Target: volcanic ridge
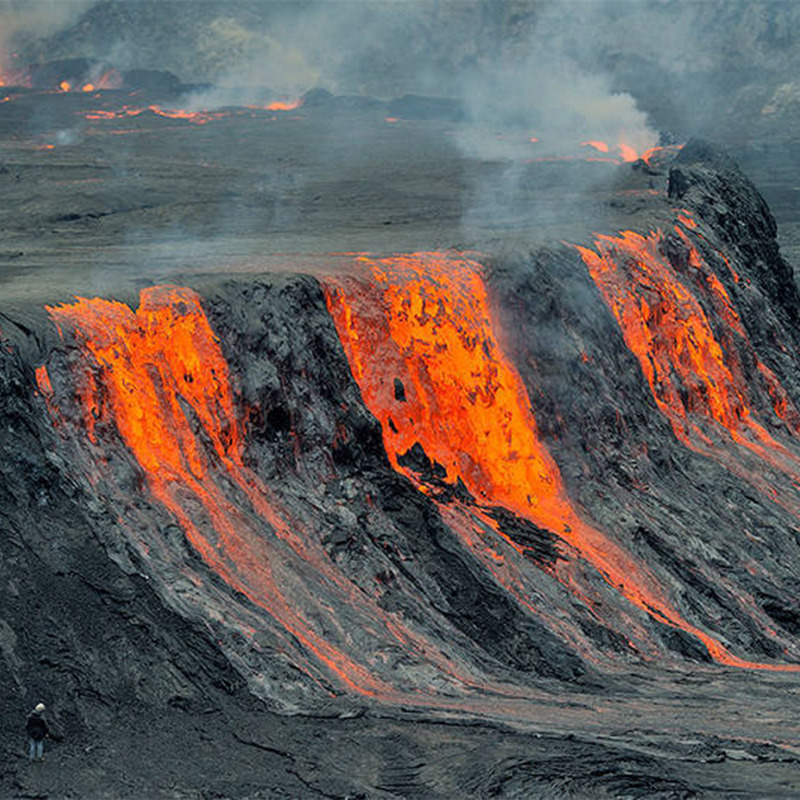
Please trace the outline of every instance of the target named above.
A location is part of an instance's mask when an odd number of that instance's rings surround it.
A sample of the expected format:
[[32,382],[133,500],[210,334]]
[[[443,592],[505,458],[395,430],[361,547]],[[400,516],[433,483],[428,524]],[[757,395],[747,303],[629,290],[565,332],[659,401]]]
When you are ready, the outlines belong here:
[[[12,754],[30,701],[45,696],[63,740],[36,774],[16,755],[0,771],[0,793],[11,796],[318,797],[588,796],[679,797],[797,788],[799,745],[791,703],[800,670],[800,344],[798,291],[767,204],[731,158],[700,139],[639,154],[592,142],[566,159],[527,159],[518,187],[528,200],[570,198],[579,173],[590,203],[547,225],[535,248],[523,246],[534,223],[507,217],[482,230],[463,208],[435,197],[476,168],[445,146],[459,109],[433,99],[360,104],[319,92],[221,112],[175,111],[157,102],[131,105],[127,89],[164,76],[101,74],[87,63],[53,74],[34,70],[31,88],[8,93],[8,127],[43,114],[38,140],[5,142],[0,176],[10,195],[31,191],[26,182],[63,180],[73,211],[28,206],[51,226],[36,232],[6,211],[8,301],[1,311],[0,658],[4,748]],[[379,210],[361,185],[295,161],[289,166],[318,176],[297,189],[287,216],[274,186],[241,194],[239,152],[193,176],[198,214],[191,218],[147,170],[184,147],[230,149],[214,125],[246,138],[253,125],[273,124],[277,150],[329,130],[341,115],[362,120],[367,153],[406,152],[395,130],[406,125],[432,140],[430,162],[392,174]],[[132,257],[143,245],[117,218],[134,214],[143,230],[165,232],[178,215],[195,235],[226,184],[248,252],[210,241],[206,252],[168,249],[168,234],[152,252],[169,266],[141,276]],[[144,173],[119,175],[104,157],[130,137]],[[75,266],[115,250],[117,273],[103,282]],[[149,202],[105,206],[123,183],[147,185]],[[413,217],[416,168],[434,185],[419,220]],[[82,120],[74,156],[58,137],[65,115]],[[456,178],[430,172],[440,155]],[[360,215],[386,216],[379,234]],[[53,230],[67,244],[53,256]],[[323,235],[340,212],[341,228]]]

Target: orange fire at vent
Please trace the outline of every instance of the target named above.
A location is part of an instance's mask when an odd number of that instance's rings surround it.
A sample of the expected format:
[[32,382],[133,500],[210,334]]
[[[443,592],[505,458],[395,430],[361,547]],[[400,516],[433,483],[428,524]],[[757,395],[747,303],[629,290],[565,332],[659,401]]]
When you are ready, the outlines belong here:
[[264,106],[255,106],[255,108],[260,108],[264,110],[275,111],[286,111],[295,110],[301,107],[302,103],[302,99],[283,99],[285,100],[274,101]]
[[[113,424],[145,473],[152,494],[179,520],[194,548],[217,574],[279,622],[291,638],[319,659],[342,684],[359,693],[371,695],[388,688],[361,663],[323,637],[299,609],[310,606],[316,589],[344,593],[360,596],[353,586],[331,576],[327,559],[311,551],[282,520],[270,504],[268,489],[241,463],[242,432],[236,415],[227,365],[196,294],[190,289],[164,286],[143,290],[137,313],[124,304],[100,299],[79,299],[73,304],[47,308],[61,330],[70,329],[96,362],[75,375],[89,437],[96,442],[99,424]],[[292,582],[292,599],[285,597],[281,575],[297,574],[299,557],[301,574],[310,574],[317,585]],[[373,630],[379,624],[373,610],[361,608],[358,623]],[[46,369],[37,372],[40,389],[48,401],[53,392]],[[270,534],[254,521],[248,506],[275,532]],[[235,501],[226,486],[232,483],[247,499]]]
[[619,590],[629,601],[662,622],[700,638],[716,661],[738,667],[796,670],[800,667],[751,663],[732,655],[715,639],[685,621],[671,605],[651,572],[579,517],[566,494],[557,465],[538,438],[537,428],[522,379],[499,347],[478,263],[435,252],[385,258],[359,258],[369,269],[370,281],[345,276],[326,279],[326,301],[365,403],[381,423],[386,450],[395,468],[426,490],[416,474],[402,466],[403,457],[416,443],[447,472],[443,480],[455,485],[460,479],[480,505],[501,505],[560,535],[598,569],[612,587]]
[[654,158],[664,155],[677,153],[684,145],[678,145],[656,146],[648,149],[641,153],[628,143],[621,142],[612,147],[606,142],[599,140],[589,140],[581,142],[581,146],[590,147],[604,154],[611,154],[614,150],[618,155],[616,159],[628,163],[634,162],[641,159],[649,165]]
[[59,87],[63,92],[67,92],[71,91],[71,83],[65,80],[65,81],[60,82]]

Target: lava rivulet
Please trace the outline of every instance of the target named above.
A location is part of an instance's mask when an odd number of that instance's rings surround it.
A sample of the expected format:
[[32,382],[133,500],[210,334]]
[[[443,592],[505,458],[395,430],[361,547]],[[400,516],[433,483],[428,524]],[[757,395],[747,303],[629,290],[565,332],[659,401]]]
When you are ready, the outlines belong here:
[[[615,236],[598,235],[594,248],[577,247],[592,277],[620,325],[627,346],[638,359],[657,405],[670,420],[676,435],[684,444],[702,449],[710,444],[707,430],[701,429],[699,421],[712,422],[726,431],[735,442],[772,461],[775,453],[793,462],[793,456],[766,431],[751,406],[750,388],[743,372],[738,347],[752,349],[740,319],[723,284],[692,245],[686,233],[676,226],[675,232],[684,245],[688,267],[687,278],[683,281],[662,250],[664,235],[657,231],[646,236],[627,230]],[[790,401],[773,374],[751,354],[758,366],[777,416],[785,418]],[[700,297],[722,327],[722,334],[716,334]],[[678,219],[685,225],[690,218],[681,214]]]
[[361,258],[369,277],[339,276],[326,279],[326,300],[364,401],[381,423],[386,450],[393,465],[426,491],[426,480],[407,467],[410,450],[420,444],[440,479],[454,486],[460,481],[480,506],[503,506],[556,533],[596,567],[606,580],[629,600],[655,618],[698,637],[718,662],[745,667],[773,666],[751,663],[733,656],[712,637],[688,623],[672,606],[653,575],[597,530],[585,523],[570,503],[555,462],[540,441],[527,393],[519,375],[500,349],[478,263],[434,252],[386,258]]
[[248,105],[242,108],[229,108],[218,110],[201,109],[193,110],[178,108],[167,108],[160,105],[152,104],[145,107],[137,107],[123,106],[117,109],[107,110],[100,109],[82,113],[87,120],[116,120],[137,117],[148,112],[169,119],[183,120],[198,125],[203,125],[216,121],[245,115],[252,116],[253,112],[266,111],[272,112],[298,110],[302,105],[302,99],[284,99],[262,104]]
[[[291,531],[271,505],[267,488],[241,463],[242,434],[235,410],[228,367],[195,292],[171,286],[143,290],[137,313],[124,304],[98,299],[79,299],[76,303],[47,309],[62,331],[69,328],[91,358],[74,366],[75,394],[82,406],[88,435],[97,443],[98,425],[114,425],[144,472],[152,494],[179,520],[194,548],[221,578],[271,615],[288,635],[287,648],[299,641],[308,653],[313,653],[343,685],[366,695],[388,690],[387,686],[365,666],[366,654],[348,653],[319,632],[311,619],[319,615],[318,595],[327,591],[343,598],[364,630],[379,630],[383,621],[379,611],[366,605],[354,587],[333,574],[323,557]],[[40,389],[50,404],[52,388],[46,368],[37,372]],[[382,635],[395,641],[397,635],[384,625]],[[326,629],[334,629],[341,624],[333,621]]]

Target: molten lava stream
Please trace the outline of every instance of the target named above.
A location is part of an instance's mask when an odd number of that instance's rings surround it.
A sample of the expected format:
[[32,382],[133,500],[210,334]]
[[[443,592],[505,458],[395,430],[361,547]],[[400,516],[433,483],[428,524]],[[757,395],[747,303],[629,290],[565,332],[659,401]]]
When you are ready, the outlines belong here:
[[721,344],[702,305],[661,251],[662,232],[654,232],[646,237],[628,230],[616,236],[598,235],[594,248],[577,247],[591,275],[620,326],[627,345],[639,361],[657,405],[670,421],[676,436],[687,446],[716,458],[754,484],[764,483],[728,457],[729,453],[709,437],[716,429],[795,481],[800,475],[800,459],[766,430],[751,408],[750,391],[742,370],[738,348],[748,348],[750,359],[756,362],[769,395],[764,404],[772,406],[778,416],[785,420],[791,402],[774,375],[757,359],[739,317],[720,279],[709,269],[682,229],[675,229],[686,249],[687,261],[696,292],[705,299],[722,328],[727,346]]
[[[372,671],[370,660],[388,646],[429,661],[466,687],[479,684],[469,673],[457,674],[452,662],[423,637],[402,627],[337,571],[312,536],[302,537],[292,532],[274,508],[269,491],[241,462],[242,434],[235,411],[227,366],[195,292],[173,286],[143,290],[137,313],[121,303],[84,299],[47,310],[61,330],[71,330],[86,354],[74,368],[75,394],[82,406],[86,429],[92,441],[101,446],[100,426],[115,427],[145,473],[152,494],[179,520],[191,543],[208,565],[234,589],[265,610],[283,627],[288,650],[299,644],[326,666],[334,679],[354,691],[396,701],[401,695]],[[36,371],[39,387],[56,419],[61,420],[53,404],[53,387],[45,366]],[[321,598],[337,598],[337,613]],[[360,630],[360,643],[353,643],[350,630]],[[259,519],[268,521],[271,531],[266,529]]]
[[715,661],[732,666],[795,670],[799,667],[750,663],[731,654],[715,639],[687,622],[671,605],[654,576],[610,540],[581,520],[567,497],[555,462],[538,439],[537,428],[522,380],[497,343],[478,263],[437,253],[421,253],[405,256],[358,259],[368,268],[369,278],[331,277],[325,281],[327,303],[364,402],[381,423],[385,448],[394,467],[424,489],[414,472],[405,466],[408,452],[418,443],[429,458],[445,469],[447,482],[453,486],[460,480],[480,505],[502,506],[556,533],[590,561],[610,585],[635,605],[663,623],[684,630],[702,641]]

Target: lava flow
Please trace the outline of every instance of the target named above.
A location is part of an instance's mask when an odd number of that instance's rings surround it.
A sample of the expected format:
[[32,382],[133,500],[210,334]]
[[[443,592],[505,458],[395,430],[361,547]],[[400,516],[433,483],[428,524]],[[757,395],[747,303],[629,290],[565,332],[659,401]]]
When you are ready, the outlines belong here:
[[461,483],[482,507],[501,505],[562,537],[596,568],[601,575],[629,601],[658,620],[701,639],[715,661],[737,667],[794,670],[799,667],[753,663],[734,656],[715,639],[684,620],[674,608],[650,571],[581,519],[565,492],[557,465],[538,438],[537,427],[522,380],[499,346],[478,263],[431,252],[390,258],[360,259],[369,269],[369,279],[335,276],[326,280],[326,299],[354,376],[367,406],[380,421],[386,450],[395,469],[408,476],[423,492],[431,489],[426,478],[408,467],[410,451],[419,444],[442,480],[454,487]]
[[248,108],[259,110],[276,111],[289,111],[299,109],[303,103],[302,98],[297,98],[295,99],[286,99],[278,100],[265,104],[257,105],[249,105]]
[[[380,636],[397,641],[378,609],[368,606],[356,589],[333,572],[325,555],[288,528],[271,503],[269,491],[241,461],[242,432],[237,419],[227,365],[196,294],[185,288],[159,287],[143,290],[137,313],[122,303],[84,299],[47,310],[62,331],[70,330],[83,348],[84,360],[73,363],[74,392],[82,408],[89,438],[102,447],[98,429],[116,429],[143,471],[152,494],[178,519],[192,545],[208,565],[230,586],[277,620],[286,649],[296,650],[298,641],[303,646],[296,660],[301,666],[312,653],[342,685],[367,696],[389,689],[363,662],[370,655],[357,651],[345,653],[348,637],[339,645],[332,642],[328,631],[341,629],[342,620],[318,621],[333,611],[320,608],[319,596],[336,596],[351,616],[350,623],[370,632],[384,628]],[[61,418],[52,404],[53,387],[46,369],[37,370],[39,386],[58,425]],[[313,676],[312,667],[301,667]]]
[[[592,277],[620,325],[627,346],[638,359],[657,405],[670,421],[677,438],[696,449],[711,445],[708,427],[701,429],[699,421],[711,422],[725,431],[734,441],[773,462],[775,453],[792,462],[793,456],[767,432],[752,409],[750,386],[744,375],[739,348],[747,348],[749,360],[754,361],[770,395],[765,404],[772,405],[776,415],[784,420],[797,414],[776,378],[757,358],[725,287],[691,244],[686,234],[676,225],[676,232],[685,249],[689,283],[683,281],[662,250],[664,235],[655,231],[646,236],[627,230],[616,236],[600,235],[595,240],[595,249],[577,247]],[[693,219],[682,212],[677,218],[687,229],[697,228]],[[704,306],[712,310],[722,330],[716,335]]]
[[[500,503],[522,514],[535,513],[542,523],[560,532],[572,513],[561,489],[555,464],[537,439],[535,422],[527,408],[524,389],[517,373],[504,359],[491,332],[484,286],[472,262],[426,254],[369,261],[387,311],[383,321],[362,316],[362,306],[351,301],[344,286],[329,286],[328,302],[365,402],[382,423],[387,450],[396,469],[406,472],[401,465],[402,456],[418,442],[429,457],[444,467],[451,483],[460,477],[470,492],[484,504]],[[399,391],[405,399],[397,401]]]
[[[258,105],[248,105],[242,108],[229,108],[222,110],[210,110],[206,109],[194,110],[178,108],[167,108],[161,105],[153,104],[143,107],[135,107],[123,106],[117,109],[109,110],[96,110],[84,112],[83,116],[90,120],[114,120],[137,117],[147,112],[170,119],[184,120],[197,125],[204,125],[213,121],[245,115],[252,115],[252,111],[290,111],[299,109],[302,105],[302,99],[284,99]],[[88,88],[84,87],[84,91],[91,91],[94,87]]]
[[682,145],[677,145],[655,146],[644,151],[640,152],[629,144],[623,142],[619,143],[612,148],[607,142],[599,140],[589,140],[580,143],[582,146],[591,147],[601,153],[609,155],[614,151],[618,152],[619,159],[623,162],[631,163],[640,160],[648,164],[655,158],[665,156],[669,154],[674,155],[674,153],[681,149]]
[[140,107],[132,108],[127,106],[114,110],[97,110],[83,113],[85,118],[91,120],[114,120],[137,117],[147,112],[170,119],[176,119],[185,120],[194,124],[203,125],[230,115],[225,112],[191,111],[183,109],[169,109],[154,104],[146,107]]

